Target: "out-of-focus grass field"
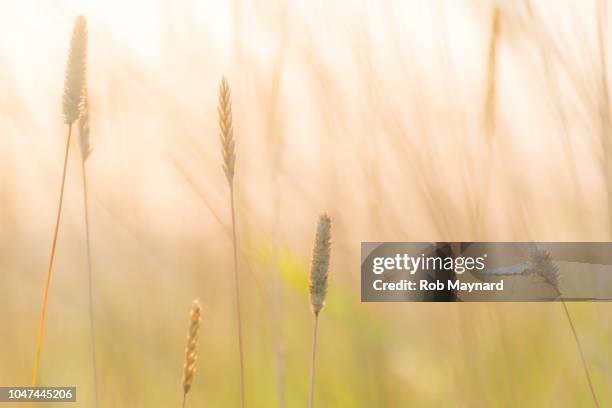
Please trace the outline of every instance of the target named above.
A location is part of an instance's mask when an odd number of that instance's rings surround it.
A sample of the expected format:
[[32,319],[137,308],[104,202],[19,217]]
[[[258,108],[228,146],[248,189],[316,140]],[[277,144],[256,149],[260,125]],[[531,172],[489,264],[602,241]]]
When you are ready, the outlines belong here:
[[[592,402],[575,343],[561,304],[360,304],[359,247],[361,241],[465,241],[488,240],[594,241],[611,239],[612,155],[607,81],[610,28],[601,1],[539,0],[497,2],[481,0],[387,1],[62,1],[13,0],[0,2],[0,385],[30,385],[42,294],[60,179],[65,130],[61,114],[63,75],[73,21],[79,12],[87,15],[90,35],[88,69],[93,153],[87,162],[90,190],[95,316],[102,407],[180,407],[182,367],[190,301],[197,297],[204,304],[198,368],[187,406],[236,407],[239,401],[237,341],[235,331],[228,190],[222,169],[216,107],[219,79],[225,74],[232,88],[237,155],[236,184],[248,407],[274,407],[282,394],[287,408],[307,405],[312,324],[307,291],[309,259],[318,213],[328,211],[333,220],[333,244],[328,301],[320,319],[316,395],[318,407],[455,406],[459,407],[590,406]],[[77,139],[73,140],[65,201],[50,299],[41,370],[42,385],[77,385],[79,407],[93,407],[89,334],[84,219]],[[601,406],[612,406],[611,304],[569,304]]]

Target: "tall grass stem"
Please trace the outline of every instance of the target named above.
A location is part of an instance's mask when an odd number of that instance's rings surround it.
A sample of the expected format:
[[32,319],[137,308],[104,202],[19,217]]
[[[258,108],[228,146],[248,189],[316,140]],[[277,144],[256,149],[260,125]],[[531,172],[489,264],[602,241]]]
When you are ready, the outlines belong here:
[[231,97],[231,91],[227,79],[223,76],[219,88],[219,103],[218,108],[220,132],[220,139],[222,147],[223,169],[227,179],[230,192],[231,220],[232,224],[233,262],[234,271],[236,314],[238,337],[240,368],[240,389],[241,407],[244,408],[245,404],[244,363],[243,337],[242,333],[239,278],[237,248],[235,207],[234,186],[235,164],[236,157],[235,150],[235,141],[233,131],[233,121]]
[[577,346],[586,378],[589,386],[590,391],[593,401],[595,407],[599,408],[599,402],[596,395],[589,371],[580,341],[566,304],[564,300],[561,300],[564,310],[566,316],[569,324]]
[[318,321],[318,314],[319,313],[315,314],[314,323],[313,337],[312,352],[311,370],[310,399],[310,405],[309,403],[310,408],[314,408],[314,400],[315,378],[316,355],[317,345]]
[[237,324],[239,349],[240,369],[240,385],[241,407],[245,406],[244,374],[244,361],[243,340],[241,318],[240,291],[238,268],[237,246],[235,214],[235,204],[233,183],[230,187],[231,214],[232,222],[233,255],[235,290],[236,308]]
[[39,382],[40,361],[45,330],[45,325],[47,310],[49,289],[51,281],[55,257],[60,224],[62,211],[64,194],[69,152],[72,130],[72,124],[69,124],[65,150],[61,184],[57,210],[56,220],[54,230],[46,278],[44,286],[43,297],[37,340],[37,344],[33,370],[32,385],[37,386]]
[[88,288],[89,310],[90,335],[91,341],[92,364],[95,407],[98,408],[99,404],[98,379],[97,372],[96,347],[94,317],[93,286],[91,252],[90,224],[89,215],[88,192],[87,175],[85,165],[86,157],[82,157],[81,166],[82,178],[84,211],[85,215],[86,239],[87,271]]

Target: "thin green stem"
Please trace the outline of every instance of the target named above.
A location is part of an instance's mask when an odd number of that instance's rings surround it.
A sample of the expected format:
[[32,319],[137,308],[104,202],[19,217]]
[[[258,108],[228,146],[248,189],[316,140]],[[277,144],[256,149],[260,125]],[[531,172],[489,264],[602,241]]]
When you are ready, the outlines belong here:
[[33,372],[32,384],[34,387],[38,385],[39,377],[40,363],[45,327],[48,300],[48,296],[56,250],[62,211],[64,193],[70,145],[72,130],[72,124],[69,124],[65,150],[61,185],[56,218],[46,278],[43,294],[43,300],[39,325],[35,358]]
[[318,321],[318,314],[315,314],[314,324],[313,337],[312,353],[311,370],[311,374],[310,397],[310,408],[314,408],[314,399],[315,377],[316,355],[317,343]]

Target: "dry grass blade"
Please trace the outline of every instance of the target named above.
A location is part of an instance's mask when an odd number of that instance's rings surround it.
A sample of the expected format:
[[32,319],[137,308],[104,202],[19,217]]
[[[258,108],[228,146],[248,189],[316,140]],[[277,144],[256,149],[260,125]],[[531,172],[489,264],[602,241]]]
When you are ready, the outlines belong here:
[[64,118],[68,127],[60,191],[56,218],[46,279],[44,284],[43,299],[37,339],[37,345],[34,363],[32,382],[34,386],[38,385],[41,353],[44,335],[49,289],[52,275],[62,211],[64,191],[72,129],[72,125],[79,117],[82,100],[86,66],[87,32],[86,19],[80,15],[76,20],[72,33],[71,44],[66,71],[64,93],[63,98]]
[[197,351],[198,333],[201,321],[201,306],[198,300],[194,300],[192,304],[190,315],[190,321],[185,352],[185,357],[182,380],[183,390],[183,407],[185,406],[186,396],[192,386],[193,380],[195,374],[197,358]]
[[318,318],[320,312],[324,306],[327,292],[329,267],[331,248],[331,218],[326,214],[322,214],[319,219],[313,250],[310,277],[310,299],[313,312],[315,316],[314,323],[312,352],[311,371],[310,404],[311,408],[314,406],[314,391],[315,377],[316,355],[318,327]]

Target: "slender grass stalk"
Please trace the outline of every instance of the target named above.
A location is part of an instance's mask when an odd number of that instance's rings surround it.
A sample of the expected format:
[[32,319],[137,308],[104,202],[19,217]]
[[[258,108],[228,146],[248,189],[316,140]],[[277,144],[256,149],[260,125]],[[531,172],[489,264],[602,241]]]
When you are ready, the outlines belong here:
[[314,396],[316,359],[318,324],[319,313],[324,306],[327,292],[329,267],[331,247],[331,220],[327,214],[322,214],[319,218],[312,256],[310,276],[310,299],[312,308],[314,315],[314,323],[312,353],[310,387],[310,408],[314,408]]
[[578,335],[570,315],[566,304],[564,300],[561,300],[567,320],[569,324],[577,346],[581,360],[582,365],[584,370],[585,376],[589,386],[590,391],[593,401],[595,407],[599,408],[599,402],[594,389],[588,367]]
[[557,266],[551,259],[549,254],[545,251],[536,251],[531,252],[529,256],[528,266],[527,270],[538,275],[544,279],[544,281],[551,285],[558,295],[563,306],[564,312],[574,338],[578,350],[585,375],[593,401],[595,407],[599,407],[599,402],[596,395],[582,347],[572,319],[565,301],[561,296],[558,280],[559,274]]
[[87,93],[87,87],[84,85],[82,106],[81,107],[82,111],[78,122],[80,139],[81,159],[81,169],[83,193],[83,202],[85,218],[86,238],[87,271],[88,289],[89,312],[90,334],[92,359],[93,381],[95,408],[99,408],[99,399],[96,352],[95,328],[94,319],[93,285],[92,272],[91,249],[89,206],[87,175],[85,164],[91,153],[90,141],[89,138],[90,134],[89,119],[89,103]]
[[235,160],[235,143],[233,131],[231,100],[231,92],[226,78],[222,78],[219,91],[219,104],[218,108],[220,131],[220,136],[222,147],[223,167],[229,186],[232,229],[233,255],[234,276],[235,290],[236,314],[238,337],[240,372],[240,388],[241,408],[245,406],[244,362],[243,340],[241,319],[240,288],[238,268],[236,226],[234,188]]
[[37,339],[37,345],[34,364],[32,384],[34,386],[38,385],[40,365],[40,360],[44,335],[48,300],[48,296],[56,250],[57,242],[62,211],[65,182],[69,149],[72,131],[72,125],[68,125],[68,132],[66,144],[61,184],[56,219],[52,241],[51,251],[49,260],[43,294],[43,299]]
[[52,275],[61,218],[66,176],[73,123],[79,118],[83,91],[83,83],[85,76],[85,67],[87,40],[87,30],[86,21],[83,16],[79,16],[75,22],[72,34],[70,50],[68,58],[65,78],[63,100],[63,110],[65,123],[68,125],[61,184],[58,202],[56,219],[43,294],[43,299],[40,316],[32,381],[33,386],[37,386],[39,381],[40,362],[44,337],[49,291]]
[[196,369],[197,357],[197,352],[198,332],[201,321],[201,306],[198,300],[194,300],[190,312],[190,322],[187,339],[187,343],[185,351],[185,356],[182,381],[183,389],[182,407],[185,407],[187,394],[191,388]]
[[312,348],[311,365],[310,385],[310,408],[314,408],[314,399],[315,377],[316,355],[317,344],[318,324],[318,314],[315,314],[314,321],[313,337]]

